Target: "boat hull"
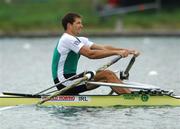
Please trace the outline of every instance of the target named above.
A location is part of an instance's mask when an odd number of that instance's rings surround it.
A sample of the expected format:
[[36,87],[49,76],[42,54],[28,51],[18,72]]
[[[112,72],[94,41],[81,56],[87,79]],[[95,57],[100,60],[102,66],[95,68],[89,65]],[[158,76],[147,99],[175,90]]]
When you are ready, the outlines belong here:
[[[157,95],[139,94],[125,94],[121,95],[113,95],[109,96],[105,95],[89,95],[69,96],[58,96],[49,101],[48,101],[41,105],[48,106],[67,106],[86,107],[102,107],[121,106],[180,106],[180,97],[175,97],[167,95]],[[4,96],[0,96],[0,106],[7,106],[26,105],[33,105],[40,101],[41,100],[45,98],[33,97],[25,97],[9,95],[2,95]]]

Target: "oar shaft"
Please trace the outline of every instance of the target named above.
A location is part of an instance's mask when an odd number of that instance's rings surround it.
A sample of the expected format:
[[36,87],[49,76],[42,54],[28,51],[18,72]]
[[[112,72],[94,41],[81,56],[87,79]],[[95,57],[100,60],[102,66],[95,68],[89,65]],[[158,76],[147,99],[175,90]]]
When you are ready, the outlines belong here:
[[52,95],[43,100],[36,104],[39,104],[37,105],[42,104],[47,101],[52,99],[52,98],[62,94],[66,92],[68,90],[75,87],[79,84],[83,82],[89,78],[86,76],[85,76],[80,80],[75,82],[75,83],[70,86],[66,86],[66,87],[56,92]]
[[106,64],[101,67],[97,69],[97,71],[101,70],[105,70],[106,69],[110,66],[118,61],[123,57],[119,56],[115,58]]
[[127,74],[128,74],[135,61],[135,58],[137,57],[133,56],[130,61],[124,73]]
[[130,78],[129,77],[129,72],[135,61],[135,58],[137,57],[133,56],[130,61],[124,72],[122,72],[124,71],[120,72],[120,79],[122,80]]

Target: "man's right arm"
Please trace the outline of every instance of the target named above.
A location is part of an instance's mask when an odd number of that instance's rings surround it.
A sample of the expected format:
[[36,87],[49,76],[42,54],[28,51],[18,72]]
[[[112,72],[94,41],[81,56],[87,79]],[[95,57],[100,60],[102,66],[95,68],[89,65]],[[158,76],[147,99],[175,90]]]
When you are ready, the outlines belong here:
[[115,55],[121,55],[123,57],[127,57],[128,55],[128,51],[124,50],[120,51],[121,50],[114,50],[102,49],[98,48],[100,49],[92,49],[89,47],[85,45],[80,49],[80,54],[91,59],[98,59],[107,57]]

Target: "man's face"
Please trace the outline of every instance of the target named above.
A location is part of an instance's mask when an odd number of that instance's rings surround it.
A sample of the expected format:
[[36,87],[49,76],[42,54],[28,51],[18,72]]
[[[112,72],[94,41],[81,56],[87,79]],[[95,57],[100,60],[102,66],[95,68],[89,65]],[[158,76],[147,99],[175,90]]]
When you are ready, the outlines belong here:
[[75,18],[75,20],[71,26],[71,30],[74,35],[76,35],[80,34],[81,31],[83,27],[81,18]]

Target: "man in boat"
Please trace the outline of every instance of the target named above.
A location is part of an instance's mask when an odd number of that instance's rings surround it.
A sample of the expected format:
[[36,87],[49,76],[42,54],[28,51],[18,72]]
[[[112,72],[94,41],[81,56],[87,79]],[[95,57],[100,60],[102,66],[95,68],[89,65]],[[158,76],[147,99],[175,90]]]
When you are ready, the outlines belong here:
[[[61,82],[72,76],[76,75],[76,71],[78,62],[80,55],[84,56],[91,59],[99,59],[112,56],[115,55],[119,55],[123,57],[124,58],[131,54],[138,56],[139,52],[135,50],[132,50],[120,48],[116,48],[111,46],[107,46],[99,45],[89,40],[88,38],[84,37],[78,37],[83,27],[82,22],[81,16],[79,14],[73,13],[68,13],[63,17],[62,21],[62,25],[65,31],[60,38],[54,50],[53,58],[52,63],[52,72],[54,83],[56,84]],[[93,79],[94,81],[98,81],[110,83],[122,83],[122,82],[112,71],[108,70],[97,72]],[[83,84],[79,85],[74,88],[72,88],[64,93],[64,94],[69,95],[76,95],[83,92],[97,88],[99,86],[95,86]],[[132,92],[128,89],[120,88],[112,88],[112,90],[118,94],[124,93],[128,93]],[[71,80],[57,86],[57,89],[60,90],[65,87],[70,85],[74,82]]]

